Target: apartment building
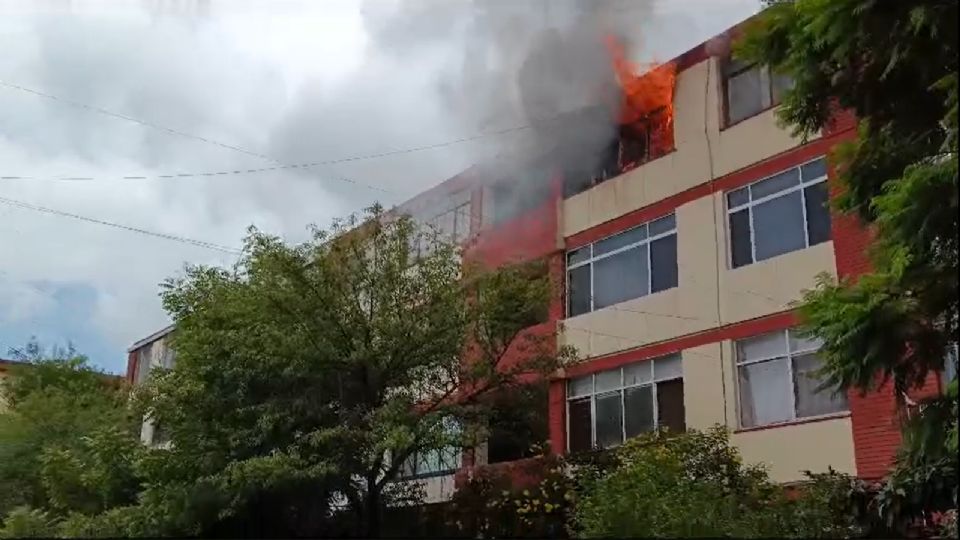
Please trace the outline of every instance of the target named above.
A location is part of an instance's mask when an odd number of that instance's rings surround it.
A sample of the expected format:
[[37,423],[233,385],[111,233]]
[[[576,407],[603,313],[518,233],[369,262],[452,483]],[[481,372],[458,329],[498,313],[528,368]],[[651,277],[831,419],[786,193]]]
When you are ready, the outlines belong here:
[[[549,309],[549,319],[530,331],[560,331],[559,345],[575,346],[583,360],[553,375],[544,407],[544,435],[556,453],[615,447],[631,436],[660,427],[680,430],[725,425],[746,461],[767,464],[773,479],[787,484],[804,479],[803,471],[837,470],[873,480],[886,473],[900,440],[893,391],[886,386],[871,394],[819,392],[817,342],[799,334],[793,305],[821,274],[850,278],[869,270],[865,249],[870,236],[854,218],[833,215],[826,204],[835,193],[834,171],[825,157],[835,145],[854,137],[855,119],[840,111],[826,129],[808,140],[799,140],[777,124],[775,108],[789,81],[773,75],[765,67],[739,64],[716,50],[711,39],[671,61],[672,99],[667,108],[629,121],[606,159],[586,169],[571,168],[555,151],[513,163],[476,166],[411,199],[399,209],[465,243],[464,258],[494,266],[541,259],[563,286]],[[491,443],[469,452],[440,452],[411,460],[403,475],[425,483],[428,502],[447,499],[467,472],[482,466],[515,467],[527,458],[521,450]],[[128,379],[137,383],[156,365],[173,366],[167,342],[173,329],[168,327],[129,348]],[[156,442],[156,428],[144,423],[144,441]],[[931,392],[941,383],[933,376]]]

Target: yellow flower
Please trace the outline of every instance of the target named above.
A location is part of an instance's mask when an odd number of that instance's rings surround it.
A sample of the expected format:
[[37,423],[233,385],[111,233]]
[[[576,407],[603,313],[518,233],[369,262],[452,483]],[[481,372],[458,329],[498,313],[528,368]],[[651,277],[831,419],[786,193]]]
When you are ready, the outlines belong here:
[[550,513],[553,511],[554,507],[554,505],[550,503],[546,503],[544,506],[544,510],[546,513]]

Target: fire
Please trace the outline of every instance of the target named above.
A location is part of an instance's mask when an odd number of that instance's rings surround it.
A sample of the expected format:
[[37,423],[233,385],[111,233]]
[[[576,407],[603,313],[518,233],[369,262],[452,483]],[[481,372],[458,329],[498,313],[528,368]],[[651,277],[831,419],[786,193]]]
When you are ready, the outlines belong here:
[[616,37],[608,36],[606,42],[611,58],[616,78],[621,90],[620,101],[617,105],[618,120],[621,125],[618,164],[620,171],[625,172],[646,161],[662,156],[673,148],[673,97],[677,66],[673,63],[655,65],[644,72],[627,59],[624,47]]
[[628,125],[648,117],[654,113],[664,112],[667,119],[672,123],[673,111],[673,94],[676,75],[676,66],[672,63],[661,64],[641,74],[637,66],[628,60],[622,43],[616,37],[608,36],[606,41],[618,82],[622,90],[622,102],[619,108],[619,120],[621,124]]

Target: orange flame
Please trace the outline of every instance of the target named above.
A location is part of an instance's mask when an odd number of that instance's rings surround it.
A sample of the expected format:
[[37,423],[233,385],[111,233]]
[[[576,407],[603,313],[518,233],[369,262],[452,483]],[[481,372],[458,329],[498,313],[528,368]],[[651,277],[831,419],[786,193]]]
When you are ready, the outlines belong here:
[[619,122],[625,125],[634,123],[654,113],[664,113],[668,126],[672,125],[673,113],[673,95],[676,76],[676,66],[672,62],[656,66],[642,74],[636,65],[628,60],[623,44],[614,36],[607,36],[606,44],[610,53],[618,83],[622,90],[622,98],[619,107]]

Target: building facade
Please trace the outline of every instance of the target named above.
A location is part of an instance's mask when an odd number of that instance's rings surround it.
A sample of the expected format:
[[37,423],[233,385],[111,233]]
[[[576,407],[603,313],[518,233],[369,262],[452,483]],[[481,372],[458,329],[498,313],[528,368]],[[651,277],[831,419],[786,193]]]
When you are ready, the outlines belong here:
[[[869,479],[881,478],[889,468],[900,439],[894,394],[888,386],[868,394],[817,391],[818,343],[797,332],[793,306],[821,275],[852,278],[870,269],[866,251],[870,235],[853,217],[832,215],[827,203],[838,192],[827,156],[836,145],[854,137],[855,121],[840,111],[827,128],[805,141],[779,126],[775,114],[781,91],[790,83],[760,66],[740,65],[705,43],[672,60],[674,88],[667,121],[658,116],[653,136],[650,127],[623,129],[613,158],[588,171],[570,169],[557,154],[548,153],[512,166],[475,167],[411,199],[398,209],[465,242],[464,258],[495,266],[542,259],[561,286],[549,311],[549,320],[531,331],[560,331],[558,345],[575,346],[582,359],[551,377],[543,418],[552,451],[560,453],[615,446],[633,435],[660,427],[678,430],[725,425],[746,461],[766,464],[773,479],[786,484],[803,480],[803,471],[835,470]],[[464,454],[421,456],[404,473],[425,484],[428,502],[449,498],[463,474],[476,467],[525,459],[487,446]],[[133,345],[129,351],[128,378],[136,383],[155,365],[172,366],[173,358],[165,344],[172,327]],[[155,428],[144,424],[144,441],[155,441]],[[940,380],[932,376],[930,391],[937,391]]]

